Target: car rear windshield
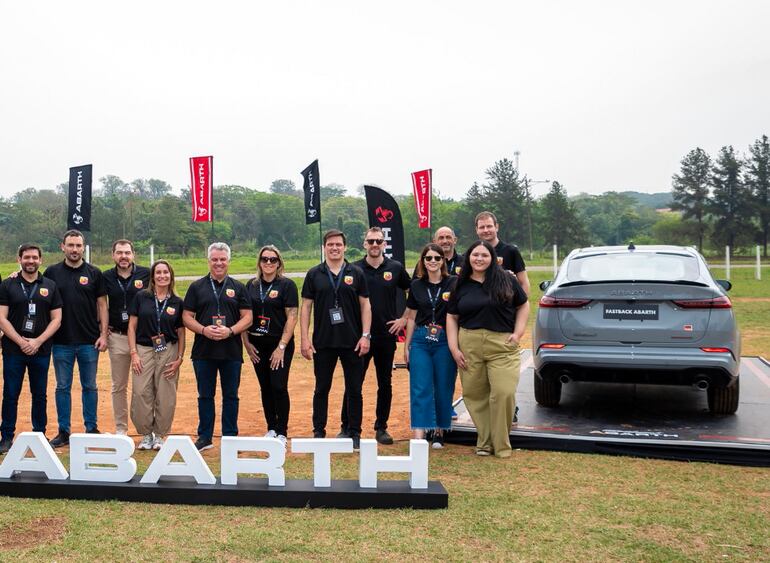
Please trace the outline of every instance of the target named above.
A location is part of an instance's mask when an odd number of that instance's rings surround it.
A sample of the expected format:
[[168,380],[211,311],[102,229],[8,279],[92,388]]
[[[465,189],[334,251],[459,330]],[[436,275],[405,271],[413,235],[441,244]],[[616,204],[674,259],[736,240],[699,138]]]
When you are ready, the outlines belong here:
[[699,279],[699,268],[697,260],[694,256],[672,253],[630,252],[628,253],[616,253],[587,255],[574,258],[568,262],[567,279],[571,282],[579,281],[586,282],[632,280],[667,281],[695,281]]

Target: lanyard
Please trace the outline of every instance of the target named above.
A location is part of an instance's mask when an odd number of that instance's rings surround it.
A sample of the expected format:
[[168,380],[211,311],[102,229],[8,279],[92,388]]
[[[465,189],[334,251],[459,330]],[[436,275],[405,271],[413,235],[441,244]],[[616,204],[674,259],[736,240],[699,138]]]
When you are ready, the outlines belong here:
[[32,285],[32,289],[28,295],[27,290],[23,282],[24,281],[20,281],[20,285],[25,297],[29,302],[31,304],[35,293],[39,284],[38,280]]
[[169,298],[169,296],[166,297],[161,305],[159,307],[159,302],[155,294],[153,299],[155,307],[158,331],[157,334],[161,334],[162,330],[161,329],[161,318],[162,314],[166,307],[167,302]]
[[450,275],[454,274],[454,269],[457,258],[457,253],[455,252],[451,261],[447,264],[448,270],[448,272]]
[[332,274],[327,264],[326,269],[327,275],[332,286],[334,293],[334,304],[335,308],[339,307],[338,294],[339,289],[343,275],[345,270],[345,266],[342,267],[339,272],[336,283],[333,278]]
[[116,281],[121,290],[123,294],[124,300],[124,309],[127,309],[127,291],[133,279],[135,274],[136,267],[135,264],[132,269],[131,275],[126,282],[125,287],[121,281],[121,278],[117,271],[117,266],[116,269]]
[[226,276],[222,284],[222,288],[217,292],[213,279],[209,274],[209,278],[212,290],[216,300],[217,312],[217,316],[221,316],[220,302],[220,298],[222,293],[225,289],[228,277]]
[[273,285],[273,282],[271,282],[267,289],[263,293],[262,288],[262,283],[260,278],[259,283],[259,290],[258,288],[260,298],[261,306],[261,315],[264,316],[265,308],[265,298],[269,293]]
[[443,280],[437,288],[436,294],[434,297],[432,294],[429,285],[427,288],[428,297],[431,305],[432,315],[431,313],[432,320],[431,322],[435,324],[435,312],[437,307],[438,301],[442,291],[443,287]]

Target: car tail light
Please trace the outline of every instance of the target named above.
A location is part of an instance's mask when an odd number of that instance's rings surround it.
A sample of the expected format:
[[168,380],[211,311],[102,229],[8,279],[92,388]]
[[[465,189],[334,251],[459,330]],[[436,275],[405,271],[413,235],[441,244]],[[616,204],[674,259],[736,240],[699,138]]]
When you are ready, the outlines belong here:
[[701,350],[708,353],[731,353],[731,350],[729,348],[721,347],[701,347]]
[[538,306],[548,308],[575,308],[582,307],[590,303],[591,299],[567,298],[557,298],[545,295],[541,297]]
[[715,298],[707,299],[683,300],[674,300],[673,303],[681,308],[692,309],[702,309],[706,308],[727,309],[731,308],[731,300],[726,296],[720,296]]
[[567,345],[560,343],[546,343],[541,345],[540,344],[539,349],[562,349]]

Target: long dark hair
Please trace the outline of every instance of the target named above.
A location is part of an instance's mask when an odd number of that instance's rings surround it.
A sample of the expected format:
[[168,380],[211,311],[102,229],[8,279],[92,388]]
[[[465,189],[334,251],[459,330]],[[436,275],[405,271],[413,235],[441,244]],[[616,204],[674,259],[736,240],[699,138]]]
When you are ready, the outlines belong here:
[[416,269],[415,277],[421,279],[427,279],[428,275],[427,270],[424,265],[424,258],[428,251],[433,251],[439,254],[442,257],[440,273],[441,272],[442,279],[447,277],[449,275],[447,269],[444,253],[440,246],[434,243],[429,243],[422,249]]
[[502,304],[511,302],[514,294],[513,286],[511,276],[498,265],[496,253],[493,246],[484,240],[479,240],[470,245],[465,254],[465,260],[458,277],[456,291],[469,280],[473,270],[471,263],[471,255],[474,249],[479,246],[483,246],[489,251],[491,258],[491,262],[485,273],[485,278],[482,284],[484,291],[492,297],[493,301]]
[[150,277],[149,286],[147,290],[150,294],[155,295],[155,284],[154,277],[157,266],[162,264],[167,266],[170,274],[169,294],[175,296],[177,295],[175,291],[175,276],[174,271],[172,267],[168,261],[161,259],[159,259],[152,264],[150,273]]

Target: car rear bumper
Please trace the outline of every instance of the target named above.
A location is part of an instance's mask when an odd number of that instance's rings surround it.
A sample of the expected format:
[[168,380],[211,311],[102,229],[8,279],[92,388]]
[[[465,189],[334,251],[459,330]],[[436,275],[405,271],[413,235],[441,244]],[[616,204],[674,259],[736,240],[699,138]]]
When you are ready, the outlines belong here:
[[590,346],[568,345],[561,349],[539,349],[534,355],[534,367],[542,378],[557,378],[565,376],[574,381],[597,381],[689,385],[705,379],[711,384],[728,385],[737,378],[739,371],[739,361],[729,352],[705,352],[698,348],[634,347]]

